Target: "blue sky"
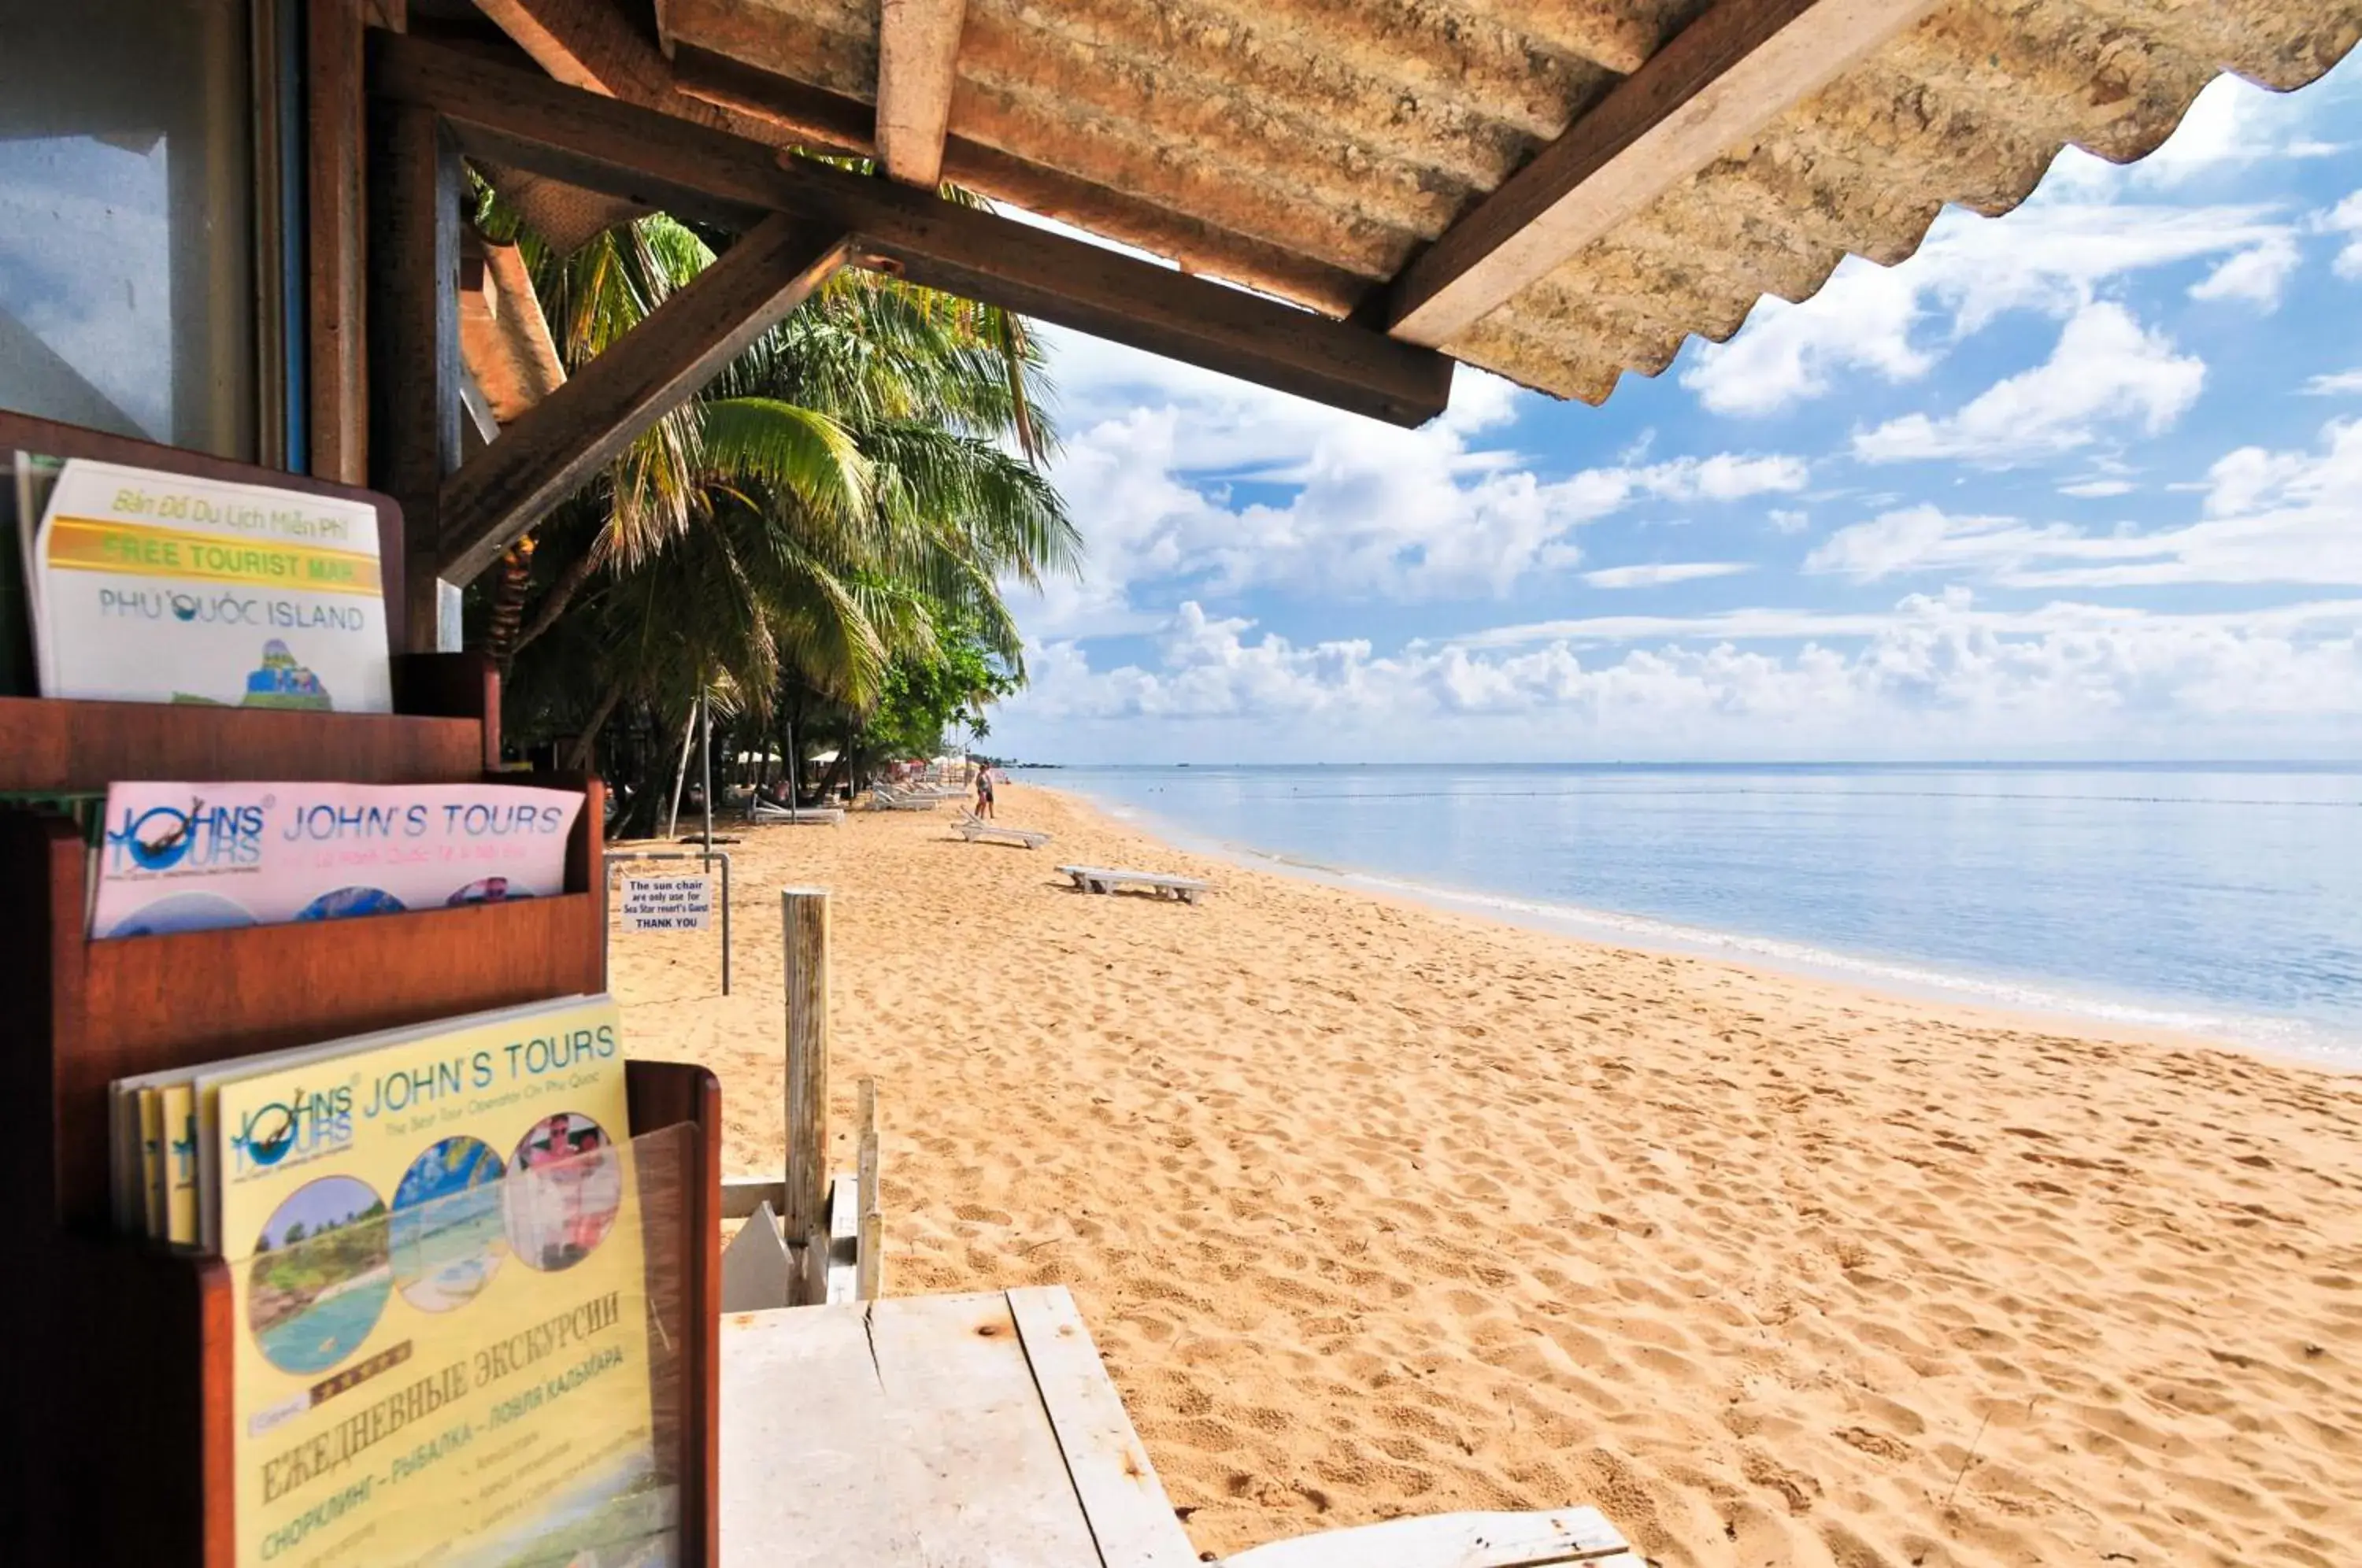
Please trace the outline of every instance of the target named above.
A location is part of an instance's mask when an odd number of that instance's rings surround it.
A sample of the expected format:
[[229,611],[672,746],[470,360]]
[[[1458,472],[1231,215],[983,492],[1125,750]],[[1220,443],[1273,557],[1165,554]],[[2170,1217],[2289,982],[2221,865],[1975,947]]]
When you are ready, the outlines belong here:
[[1462,369],[1449,413],[1411,434],[1071,334],[1054,334],[1064,448],[1054,471],[1090,549],[1084,579],[1018,601],[1033,685],[996,712],[988,750],[1039,761],[1550,760],[1948,757],[2362,757],[2362,66],[2353,62],[2291,96],[2220,80],[2158,154],[2123,169],[2070,149],[2025,205],[1999,220],[1948,210],[1915,257],[1890,270],[1854,259],[1810,302],[1765,302],[1727,346],[1693,342],[1660,378],[1627,377],[1604,408],[1558,403]]

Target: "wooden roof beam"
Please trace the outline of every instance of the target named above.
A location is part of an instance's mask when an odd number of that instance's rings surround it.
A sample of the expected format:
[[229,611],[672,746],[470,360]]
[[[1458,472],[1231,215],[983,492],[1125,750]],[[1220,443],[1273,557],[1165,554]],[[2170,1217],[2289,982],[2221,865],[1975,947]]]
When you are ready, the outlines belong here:
[[1937,0],[1718,0],[1414,259],[1393,284],[1389,330],[1404,340],[1435,348],[1454,340],[1496,308],[1763,127],[1934,8]]
[[441,486],[437,576],[462,585],[482,573],[519,536],[668,412],[696,392],[845,263],[850,238],[775,215],[756,226],[638,325],[514,421]]
[[[1339,317],[1359,314],[1385,285],[1293,251],[952,134],[944,142],[942,177],[971,192],[1174,261],[1189,271],[1213,277]],[[811,149],[872,157],[875,114],[870,105],[680,42],[672,56],[680,92],[723,105],[777,128],[756,138]]]
[[749,123],[729,110],[678,92],[671,66],[657,47],[634,26],[616,0],[475,0],[478,9],[557,82],[646,107],[657,108],[714,127],[749,134]]
[[888,175],[905,183],[931,190],[940,186],[958,49],[965,22],[966,0],[882,0],[876,119],[876,145]]
[[372,92],[436,110],[470,154],[672,212],[741,229],[775,212],[797,215],[831,232],[854,235],[853,262],[897,271],[917,282],[1399,425],[1418,425],[1446,407],[1453,368],[1449,358],[1397,341],[1372,327],[1316,314],[887,181],[853,172],[415,39],[382,33],[371,37]]

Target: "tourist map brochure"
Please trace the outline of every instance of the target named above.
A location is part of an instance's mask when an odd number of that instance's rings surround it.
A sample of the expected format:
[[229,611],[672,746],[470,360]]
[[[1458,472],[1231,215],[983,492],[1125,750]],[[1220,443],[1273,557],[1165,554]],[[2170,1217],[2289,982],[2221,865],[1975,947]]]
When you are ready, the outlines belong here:
[[31,527],[25,578],[39,684],[43,696],[379,712],[392,711],[391,673],[375,508],[367,502],[74,458],[58,464],[18,454],[19,534]]
[[575,791],[508,785],[378,785],[265,783],[117,783],[109,788],[91,923],[93,937],[116,937],[390,913],[553,895],[564,891],[566,846],[585,797]]
[[655,1472],[646,1256],[630,1154],[617,1008],[603,996],[452,1022],[424,1033],[221,1084],[215,1156],[236,1317],[233,1389],[236,1562],[293,1568],[366,1561],[483,1567],[521,1560],[666,1562],[673,1513]]

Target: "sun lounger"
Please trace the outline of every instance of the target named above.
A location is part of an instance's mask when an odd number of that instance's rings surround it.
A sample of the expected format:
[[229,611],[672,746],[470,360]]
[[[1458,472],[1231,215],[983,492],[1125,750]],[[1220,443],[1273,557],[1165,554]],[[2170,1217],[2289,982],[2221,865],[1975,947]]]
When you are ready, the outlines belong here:
[[978,817],[971,812],[964,812],[955,830],[967,841],[1006,842],[1030,849],[1036,848],[1049,842],[1052,835],[1047,833],[1003,826]]
[[797,825],[836,825],[842,823],[844,812],[840,807],[781,807],[760,800],[749,803],[748,820],[756,823],[782,823]]
[[1642,1561],[1596,1509],[1581,1507],[1532,1513],[1474,1512],[1405,1518],[1275,1541],[1223,1559],[1223,1568],[1542,1568],[1546,1565],[1582,1564],[1589,1568],[1642,1568]]
[[1078,891],[1106,894],[1121,886],[1143,887],[1160,899],[1169,895],[1193,905],[1209,886],[1205,881],[1173,875],[1112,868],[1073,866],[1061,866],[1059,871],[1070,877]]
[[873,787],[871,793],[875,803],[882,809],[902,811],[932,811],[941,804],[945,797],[938,795],[908,793],[882,784]]

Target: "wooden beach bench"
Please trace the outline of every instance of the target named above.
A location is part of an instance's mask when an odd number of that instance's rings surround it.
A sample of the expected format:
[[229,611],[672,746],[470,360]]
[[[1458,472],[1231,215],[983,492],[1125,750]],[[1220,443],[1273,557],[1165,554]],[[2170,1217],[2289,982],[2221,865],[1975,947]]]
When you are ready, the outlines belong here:
[[[907,1297],[725,1315],[721,1353],[719,1514],[723,1568],[1197,1568],[1201,1561],[1177,1518],[1068,1290],[1051,1286],[974,1294]],[[1612,1528],[1592,1509],[1573,1508],[1534,1514],[1468,1514],[1401,1520],[1265,1544],[1228,1559],[1229,1568],[1525,1568],[1561,1563],[1599,1568],[1642,1568]]]
[[1199,896],[1209,889],[1203,880],[1172,875],[1124,869],[1063,865],[1057,870],[1070,877],[1077,890],[1106,895],[1121,886],[1142,886],[1160,899],[1170,895],[1194,906]]
[[966,841],[1007,842],[1032,850],[1051,841],[1049,833],[1003,826],[978,817],[973,812],[963,812],[961,820],[955,829]]

